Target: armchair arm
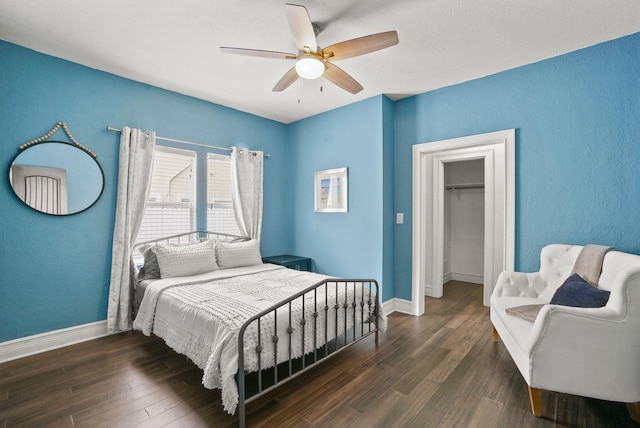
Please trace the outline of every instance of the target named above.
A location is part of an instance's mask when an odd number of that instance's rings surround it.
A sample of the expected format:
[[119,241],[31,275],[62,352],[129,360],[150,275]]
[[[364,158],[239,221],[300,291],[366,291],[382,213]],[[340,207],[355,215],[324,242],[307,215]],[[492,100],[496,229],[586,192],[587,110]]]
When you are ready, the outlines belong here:
[[554,305],[546,305],[539,313],[532,329],[528,348],[530,369],[528,383],[531,387],[609,400],[630,402],[640,400],[640,388],[637,380],[640,376],[640,348],[637,343],[630,343],[628,329],[632,327],[626,323],[626,315],[611,307],[593,308],[579,308]]
[[499,276],[496,282],[496,285],[492,293],[492,298],[497,297],[531,297],[538,298],[541,292],[546,288],[547,284],[539,272],[529,273],[519,272],[504,271]]

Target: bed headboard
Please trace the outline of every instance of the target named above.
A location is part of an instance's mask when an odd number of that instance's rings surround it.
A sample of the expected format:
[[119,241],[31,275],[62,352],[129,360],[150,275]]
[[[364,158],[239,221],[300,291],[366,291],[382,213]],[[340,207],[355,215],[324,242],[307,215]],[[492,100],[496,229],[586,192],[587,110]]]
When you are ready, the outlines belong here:
[[229,234],[221,232],[205,231],[192,231],[179,234],[167,236],[138,243],[133,248],[151,244],[181,244],[199,241],[205,239],[211,239],[217,241],[228,241],[245,240],[249,238],[236,235]]
[[141,251],[142,247],[147,245],[164,244],[184,244],[207,239],[224,242],[248,240],[250,238],[220,232],[208,231],[192,231],[190,232],[182,233],[163,237],[138,243],[133,247],[132,258],[136,267],[138,267],[143,261],[143,257]]

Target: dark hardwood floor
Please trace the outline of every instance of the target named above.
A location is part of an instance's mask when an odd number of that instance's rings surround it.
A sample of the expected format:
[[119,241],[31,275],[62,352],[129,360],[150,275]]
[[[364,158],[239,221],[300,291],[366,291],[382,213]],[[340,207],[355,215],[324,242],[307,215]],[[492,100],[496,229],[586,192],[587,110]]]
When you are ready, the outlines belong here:
[[[530,411],[526,385],[502,344],[493,342],[487,308],[481,304],[482,286],[452,281],[446,285],[444,298],[427,300],[427,315],[420,317],[394,314],[389,317],[389,331],[381,337],[377,349],[372,337],[345,350],[248,406],[248,426],[265,427],[619,427],[634,426],[623,404],[548,392],[543,393],[543,418],[534,418]],[[233,427],[238,419],[222,411],[219,391],[206,390],[201,385],[202,372],[185,358],[172,351],[157,337],[148,338],[137,332],[127,332],[0,364],[0,427],[65,427],[69,426],[106,427]]]

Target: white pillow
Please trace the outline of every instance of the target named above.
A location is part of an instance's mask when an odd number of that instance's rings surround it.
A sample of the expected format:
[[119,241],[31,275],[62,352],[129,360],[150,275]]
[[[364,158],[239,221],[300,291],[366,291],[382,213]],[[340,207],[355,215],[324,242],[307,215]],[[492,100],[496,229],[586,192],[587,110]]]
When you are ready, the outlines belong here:
[[262,264],[262,260],[258,241],[254,240],[248,240],[250,241],[238,242],[218,242],[216,245],[216,249],[217,261],[220,269],[224,269]]
[[216,256],[215,245],[213,241],[207,240],[206,241],[185,245],[174,246],[156,245],[155,250],[160,270],[160,277],[165,278],[194,275],[220,269],[216,262]]

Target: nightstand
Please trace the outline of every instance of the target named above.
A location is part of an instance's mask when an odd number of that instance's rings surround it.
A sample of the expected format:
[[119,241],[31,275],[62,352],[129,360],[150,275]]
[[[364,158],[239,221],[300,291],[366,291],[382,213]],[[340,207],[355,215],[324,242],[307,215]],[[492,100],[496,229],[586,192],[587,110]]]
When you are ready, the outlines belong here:
[[297,256],[291,255],[276,255],[278,256],[263,257],[262,260],[265,263],[270,263],[283,266],[292,269],[303,271],[311,271],[311,258]]

